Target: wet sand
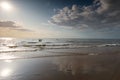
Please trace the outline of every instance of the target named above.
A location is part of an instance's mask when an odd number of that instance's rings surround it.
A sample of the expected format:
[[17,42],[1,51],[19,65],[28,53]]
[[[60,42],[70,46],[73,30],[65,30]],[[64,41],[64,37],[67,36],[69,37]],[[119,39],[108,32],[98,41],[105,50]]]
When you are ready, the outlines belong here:
[[50,57],[36,58],[24,59],[6,60],[0,60],[0,80],[120,80],[120,68],[119,70],[120,64],[120,56],[119,54],[117,55],[84,55],[68,56]]

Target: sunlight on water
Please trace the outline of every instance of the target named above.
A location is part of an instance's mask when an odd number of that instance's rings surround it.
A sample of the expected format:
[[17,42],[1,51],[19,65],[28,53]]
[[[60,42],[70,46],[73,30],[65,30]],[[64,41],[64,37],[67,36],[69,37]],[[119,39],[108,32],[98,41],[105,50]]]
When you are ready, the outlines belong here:
[[8,68],[6,68],[2,70],[1,73],[2,78],[3,77],[7,77],[11,75],[12,70]]
[[7,60],[17,58],[15,56],[11,55],[6,55],[4,54],[0,56],[0,59],[6,59]]
[[9,60],[4,60],[4,62],[11,63],[12,63],[13,60],[11,60],[7,59]]
[[13,38],[2,38],[0,39],[7,40],[13,40]]

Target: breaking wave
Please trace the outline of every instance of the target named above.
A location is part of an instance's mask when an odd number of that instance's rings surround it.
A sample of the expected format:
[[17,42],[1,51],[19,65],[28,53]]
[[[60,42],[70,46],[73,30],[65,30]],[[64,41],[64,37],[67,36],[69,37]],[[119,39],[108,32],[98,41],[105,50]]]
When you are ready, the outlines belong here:
[[92,39],[94,40],[90,39],[91,40],[87,39],[22,39],[24,40],[20,39],[11,39],[1,38],[0,41],[0,53],[16,52],[28,52],[35,51],[39,51],[47,49],[74,49],[87,48],[91,48],[95,47],[93,48],[97,47],[95,48],[108,47],[120,47],[120,40],[98,40],[98,39],[96,40]]

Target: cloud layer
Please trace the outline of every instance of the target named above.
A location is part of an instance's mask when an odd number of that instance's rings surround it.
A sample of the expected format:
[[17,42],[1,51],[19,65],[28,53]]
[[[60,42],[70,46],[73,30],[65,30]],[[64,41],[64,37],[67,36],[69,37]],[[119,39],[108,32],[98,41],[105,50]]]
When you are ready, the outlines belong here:
[[9,28],[13,30],[26,31],[31,31],[29,30],[24,28],[16,23],[17,22],[11,21],[0,21],[0,28]]
[[94,0],[92,5],[87,6],[83,6],[81,7],[77,5],[73,5],[70,9],[70,7],[65,7],[62,9],[57,11],[57,13],[52,17],[51,18],[50,22],[57,25],[61,26],[65,26],[70,27],[83,29],[84,28],[102,29],[105,28],[119,28],[120,26],[120,0]]
[[18,23],[17,25],[17,22],[11,21],[0,21],[0,37],[10,37],[23,38],[35,38],[39,36],[37,33],[31,30],[27,29],[22,26],[21,27]]

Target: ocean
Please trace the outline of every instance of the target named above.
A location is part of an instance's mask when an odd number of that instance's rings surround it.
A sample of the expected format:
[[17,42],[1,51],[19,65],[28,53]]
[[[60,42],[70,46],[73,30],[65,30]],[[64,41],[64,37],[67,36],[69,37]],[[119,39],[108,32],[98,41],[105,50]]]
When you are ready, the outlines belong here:
[[8,38],[0,38],[0,59],[9,59],[26,58],[37,58],[42,57],[65,56],[82,55],[103,55],[119,54],[120,52],[120,39],[86,39],[70,38],[56,39],[54,38],[38,39],[24,39]]

